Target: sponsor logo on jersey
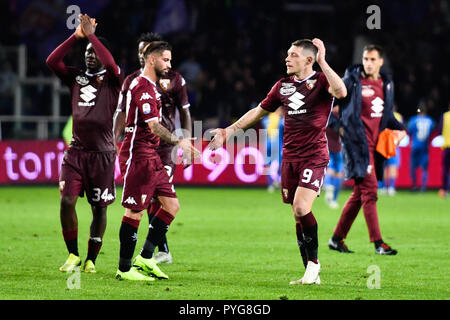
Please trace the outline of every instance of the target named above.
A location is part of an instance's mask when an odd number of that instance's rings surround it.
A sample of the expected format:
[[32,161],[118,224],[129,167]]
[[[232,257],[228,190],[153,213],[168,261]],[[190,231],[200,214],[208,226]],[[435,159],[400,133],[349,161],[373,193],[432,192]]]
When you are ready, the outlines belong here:
[[306,109],[299,109],[305,104],[302,99],[305,97],[305,96],[298,92],[296,92],[296,93],[289,97],[288,100],[291,101],[288,105],[292,110],[288,110],[288,115],[293,115],[306,113]]
[[124,133],[132,133],[134,131],[134,127],[125,127],[124,131],[126,132]]
[[370,97],[374,95],[375,93],[375,92],[371,87],[370,85],[363,85],[362,88],[362,96],[365,97]]
[[96,95],[94,93],[98,90],[93,87],[94,86],[89,85],[81,88],[80,89],[80,93],[81,91],[80,98],[85,101],[83,102],[78,102],[78,105],[81,106],[91,106],[95,105],[95,101],[91,101],[96,98]]
[[281,95],[289,95],[293,94],[296,90],[296,87],[291,83],[282,83],[282,86],[279,91]]
[[145,114],[149,114],[151,112],[151,108],[149,103],[144,103],[142,107],[143,109],[143,113]]
[[124,203],[137,205],[137,204],[134,198],[130,196],[130,197],[127,198],[124,202]]
[[170,86],[171,80],[169,79],[160,79],[159,81],[160,87],[164,90],[168,90]]
[[377,97],[371,101],[372,105],[371,108],[373,112],[371,113],[371,117],[374,118],[382,117],[382,113],[384,109],[384,100],[379,97]]
[[317,79],[313,79],[315,80],[306,80],[305,85],[308,90],[312,90],[314,88],[315,84],[317,81]]
[[82,75],[77,75],[75,79],[77,83],[83,86],[87,85],[89,83],[89,79],[86,77]]
[[141,97],[140,100],[140,101],[145,100],[152,99],[151,95],[149,93],[145,92],[144,92]]

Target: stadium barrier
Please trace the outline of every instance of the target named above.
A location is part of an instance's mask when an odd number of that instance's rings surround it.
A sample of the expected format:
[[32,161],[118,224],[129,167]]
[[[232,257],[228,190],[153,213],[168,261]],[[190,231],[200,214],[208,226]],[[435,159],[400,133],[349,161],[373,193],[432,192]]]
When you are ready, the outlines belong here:
[[[184,170],[180,160],[173,179],[175,185],[242,186],[266,186],[269,170],[265,163],[264,152],[261,148],[240,143],[234,145],[234,150],[228,150],[221,148],[213,152],[206,148],[208,142],[202,141],[202,155],[201,160]],[[0,185],[57,183],[64,152],[67,147],[63,140],[31,140],[29,141],[0,141]],[[428,188],[437,188],[441,187],[442,157],[442,150],[437,147],[430,146],[429,151],[430,156]],[[398,188],[410,188],[411,184],[409,163],[410,155],[410,146],[400,147],[401,161],[397,183]],[[118,161],[116,158],[115,178],[118,185],[122,183]],[[347,181],[346,186],[351,185]]]

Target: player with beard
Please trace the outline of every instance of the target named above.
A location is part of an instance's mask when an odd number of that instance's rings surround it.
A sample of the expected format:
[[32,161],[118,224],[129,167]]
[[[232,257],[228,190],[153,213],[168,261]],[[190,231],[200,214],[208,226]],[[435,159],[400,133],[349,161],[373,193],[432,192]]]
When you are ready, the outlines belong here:
[[[126,94],[126,118],[125,137],[119,153],[120,168],[124,178],[124,185],[122,197],[122,204],[125,208],[119,235],[120,239],[120,258],[116,278],[121,279],[141,281],[151,281],[155,278],[168,279],[167,275],[160,270],[153,255],[155,249],[163,238],[180,207],[176,194],[157,151],[161,139],[175,146],[182,148],[184,157],[198,157],[201,153],[191,145],[191,138],[180,139],[161,124],[161,99],[156,87],[156,83],[161,77],[166,75],[171,67],[171,48],[167,42],[161,41],[153,41],[145,46],[142,51],[144,56],[145,64],[141,74],[132,81]],[[137,239],[137,230],[144,211],[149,207],[152,197],[157,197],[161,205],[150,222],[147,238],[139,255],[132,261]]]
[[[115,199],[114,171],[115,167],[115,146],[113,132],[113,116],[123,77],[121,70],[116,64],[108,49],[106,40],[94,34],[97,23],[87,15],[80,15],[80,24],[72,35],[52,52],[47,59],[47,65],[69,88],[71,93],[73,124],[73,135],[69,148],[64,155],[59,182],[60,194],[60,217],[63,236],[70,256],[59,270],[63,272],[72,272],[75,267],[82,265],[78,249],[78,222],[75,207],[79,196],[83,197],[85,192],[92,210],[93,218],[91,223],[87,257],[82,268],[86,272],[96,273],[95,262],[102,244],[102,240],[106,227],[106,209]],[[79,39],[89,39],[85,52],[85,59],[86,71],[64,65],[63,58]]]
[[[175,132],[175,122],[176,110],[178,110],[184,137],[190,138],[192,130],[190,111],[189,110],[190,105],[188,99],[186,82],[180,74],[170,68],[167,74],[161,75],[157,83],[157,91],[161,94],[162,112],[162,125],[171,132]],[[145,64],[143,53],[143,48],[153,41],[162,41],[161,35],[153,33],[143,33],[138,40],[138,56],[141,67],[142,68],[127,76],[122,86],[114,122],[114,130],[116,142],[118,141],[125,127],[125,119],[126,115],[125,110],[125,97],[131,83],[137,76],[141,75]],[[172,182],[176,165],[175,162],[176,150],[173,145],[162,140],[157,150],[169,177],[169,181]],[[156,263],[172,263],[172,257],[168,245],[167,238],[165,234],[158,246],[158,252],[155,256]],[[147,211],[150,222],[162,204],[155,198],[152,201]]]
[[[284,202],[290,204],[295,217],[297,240],[304,265],[306,269],[304,276],[298,280],[289,283],[294,284],[319,284],[320,264],[318,258],[318,244],[317,223],[312,211],[312,206],[320,190],[329,160],[327,141],[325,133],[334,98],[342,98],[346,96],[346,87],[340,78],[332,69],[325,60],[325,48],[323,42],[319,39],[308,40],[308,39],[294,41],[287,53],[286,63],[288,76],[278,81],[272,88],[265,99],[255,108],[251,110],[230,126],[225,129],[216,129],[211,132],[215,135],[208,147],[213,150],[218,148],[239,130],[243,130],[254,125],[270,112],[274,112],[281,104],[285,115],[285,127],[283,137],[283,155],[281,175],[281,189]],[[321,68],[322,72],[313,71],[313,66],[316,61]]]

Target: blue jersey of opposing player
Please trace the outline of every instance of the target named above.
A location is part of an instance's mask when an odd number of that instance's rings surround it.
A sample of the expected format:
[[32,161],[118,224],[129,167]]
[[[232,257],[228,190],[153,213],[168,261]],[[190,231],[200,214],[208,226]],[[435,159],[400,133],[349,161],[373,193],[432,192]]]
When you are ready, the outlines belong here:
[[407,129],[411,135],[412,141],[412,149],[416,150],[419,149],[423,150],[427,153],[428,147],[429,138],[434,127],[434,121],[429,116],[425,115],[416,115],[409,120]]

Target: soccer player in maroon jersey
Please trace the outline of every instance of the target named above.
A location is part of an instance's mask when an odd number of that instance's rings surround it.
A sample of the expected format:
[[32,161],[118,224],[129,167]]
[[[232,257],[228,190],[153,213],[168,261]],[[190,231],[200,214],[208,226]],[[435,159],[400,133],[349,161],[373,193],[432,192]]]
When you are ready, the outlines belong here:
[[[78,197],[85,194],[92,209],[93,218],[91,223],[87,257],[83,266],[85,272],[95,272],[95,261],[102,244],[102,240],[106,227],[106,207],[115,200],[114,168],[115,160],[115,146],[113,134],[113,116],[121,84],[123,80],[123,74],[105,45],[106,40],[98,37],[94,34],[97,23],[87,15],[80,15],[80,24],[72,35],[52,52],[47,59],[47,65],[69,88],[71,92],[73,123],[73,137],[62,164],[59,185],[61,197],[60,204],[60,216],[63,236],[70,256],[59,270],[65,272],[70,272],[81,263],[78,247],[78,222],[75,208]],[[65,65],[63,59],[70,49],[79,40],[87,37],[89,43],[86,48],[85,55],[86,71]]]
[[[329,159],[327,144],[325,133],[334,98],[342,98],[346,96],[346,88],[342,80],[332,69],[325,60],[325,48],[321,39],[305,40],[294,41],[288,51],[286,62],[288,76],[278,81],[272,88],[265,99],[255,108],[251,110],[230,126],[225,129],[216,129],[211,132],[215,135],[208,147],[213,150],[220,146],[239,130],[245,129],[254,125],[270,112],[275,111],[280,105],[284,108],[285,118],[285,125],[283,137],[283,154],[281,183],[283,202],[291,204],[296,224],[296,233],[299,247],[306,270],[304,275],[300,280],[292,281],[291,284],[309,284],[320,283],[319,273],[320,269],[318,253],[317,222],[311,210],[314,201],[318,195]],[[321,68],[322,72],[314,71],[313,66],[316,61]]]
[[[188,99],[186,83],[183,76],[170,68],[167,73],[159,78],[157,82],[157,87],[158,91],[161,95],[162,109],[162,125],[171,132],[175,132],[175,120],[176,110],[179,110],[180,120],[184,137],[191,137],[192,128],[189,108],[190,106]],[[143,33],[138,40],[138,56],[141,67],[142,68],[127,76],[122,86],[114,122],[114,129],[116,141],[117,142],[125,127],[125,100],[126,94],[131,83],[137,76],[141,75],[145,64],[142,51],[145,46],[154,41],[162,41],[162,37],[154,33]],[[157,151],[160,157],[169,177],[169,181],[172,182],[176,165],[172,157],[174,149],[173,145],[162,140]],[[154,256],[157,263],[172,263],[172,256],[169,249],[165,234],[158,246],[158,253]],[[148,210],[148,216],[150,222],[161,205],[155,197],[152,201]]]
[[406,135],[405,127],[395,118],[393,111],[394,99],[393,88],[393,82],[390,76],[381,68],[383,64],[382,48],[375,45],[368,45],[363,49],[362,65],[356,65],[347,69],[343,80],[349,93],[347,97],[339,103],[340,120],[342,140],[345,179],[354,179],[353,192],[344,206],[340,219],[328,244],[329,248],[343,253],[351,252],[343,242],[362,206],[369,233],[370,241],[375,244],[375,254],[388,255],[397,255],[397,250],[393,249],[383,241],[379,225],[376,205],[378,184],[377,179],[381,181],[383,177],[384,158],[375,150],[379,133],[386,128],[397,130],[398,142]]
[[[164,236],[180,207],[174,188],[170,181],[157,150],[161,139],[166,141],[172,145],[181,147],[183,151],[183,157],[188,156],[198,157],[201,153],[191,145],[191,138],[180,139],[161,124],[161,96],[156,87],[156,82],[168,73],[171,67],[171,48],[167,42],[161,41],[153,41],[145,46],[142,51],[144,56],[145,64],[141,74],[132,81],[126,94],[126,120],[125,137],[119,153],[119,159],[121,171],[124,176],[124,185],[122,197],[122,204],[125,208],[119,235],[120,239],[120,252],[119,267],[116,274],[117,279],[150,281],[156,278],[165,279],[169,277],[159,269],[153,256],[154,250]],[[137,239],[137,230],[144,211],[148,208],[151,200],[156,195],[161,205],[150,222],[148,234],[144,245],[139,255],[132,261]],[[138,271],[143,271],[146,275]]]

